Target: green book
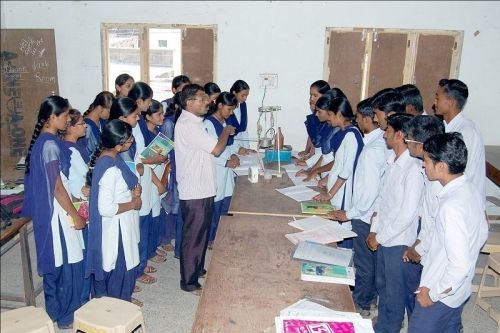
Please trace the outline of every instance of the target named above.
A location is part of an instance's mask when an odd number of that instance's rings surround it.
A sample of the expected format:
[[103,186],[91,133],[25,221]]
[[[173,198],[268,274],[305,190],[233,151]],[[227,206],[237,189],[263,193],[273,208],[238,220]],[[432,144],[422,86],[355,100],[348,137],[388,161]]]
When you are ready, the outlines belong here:
[[301,211],[304,215],[305,214],[324,215],[331,211],[333,211],[336,209],[329,203],[325,203],[313,201],[303,201],[305,202],[301,202]]
[[354,271],[352,267],[346,267],[334,265],[321,264],[317,263],[311,263],[305,262],[301,264],[301,280],[305,281],[322,282],[328,283],[347,284],[354,286]]

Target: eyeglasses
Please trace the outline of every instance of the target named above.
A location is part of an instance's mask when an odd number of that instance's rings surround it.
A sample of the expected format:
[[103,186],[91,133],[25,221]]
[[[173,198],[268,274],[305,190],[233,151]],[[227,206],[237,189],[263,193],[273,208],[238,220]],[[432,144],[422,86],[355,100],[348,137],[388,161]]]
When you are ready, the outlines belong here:
[[81,123],[77,123],[72,126],[84,126],[87,124],[84,122],[79,122]]
[[419,144],[423,144],[423,143],[418,141],[412,140],[405,138],[404,139],[405,144],[412,143]]

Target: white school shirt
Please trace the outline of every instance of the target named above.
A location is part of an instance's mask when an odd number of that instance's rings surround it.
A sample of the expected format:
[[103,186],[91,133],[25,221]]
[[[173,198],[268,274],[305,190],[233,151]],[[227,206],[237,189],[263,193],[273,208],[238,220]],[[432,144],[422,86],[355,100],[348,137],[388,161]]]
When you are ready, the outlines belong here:
[[461,111],[448,123],[444,122],[446,132],[458,132],[462,134],[468,152],[467,161],[467,165],[464,173],[466,174],[471,181],[477,188],[482,197],[483,206],[484,210],[486,206],[486,192],[485,187],[486,182],[485,149],[482,135],[475,123],[471,120],[465,117]]
[[325,157],[322,153],[321,147],[317,147],[319,148],[314,148],[314,154],[309,158],[305,161],[308,168],[312,168],[322,156]]
[[126,203],[132,201],[132,192],[129,190],[120,170],[115,165],[106,170],[99,182],[99,188],[98,207],[99,213],[102,217],[102,262],[104,271],[109,272],[115,268],[118,254],[119,231],[121,233],[123,249],[127,270],[130,270],[139,264],[139,253],[138,244],[140,239],[138,230],[139,218],[139,213],[135,210],[131,210],[118,214],[117,213],[120,203]]
[[370,225],[370,220],[374,210],[375,201],[379,193],[385,168],[387,157],[387,148],[385,140],[383,137],[384,132],[378,128],[363,136],[364,146],[358,160],[354,181],[354,185],[352,201],[352,206],[346,212],[348,220],[359,219]]
[[[475,267],[479,252],[488,236],[488,228],[484,213],[481,197],[476,187],[463,175],[453,180],[443,187],[438,196],[439,202],[439,207],[436,219],[436,225],[421,277],[420,286],[424,286],[430,289],[429,296],[433,302],[440,301],[450,307],[457,308],[468,299],[471,293],[472,280],[475,274]],[[451,291],[447,293],[444,291],[451,287]]]
[[[231,149],[231,146],[227,146],[223,152],[219,156],[214,158],[215,162],[216,180],[216,196],[214,200],[216,202],[222,200],[226,197],[232,196],[235,184],[233,169],[229,168],[225,166],[226,163],[230,158],[233,153],[233,149]],[[210,120],[204,120],[204,125],[209,135],[218,140],[218,136],[216,132],[215,128],[213,124]],[[226,124],[224,121],[223,128]]]
[[[143,176],[138,176],[140,184],[142,188],[141,197],[142,204],[138,214],[141,216],[146,216],[151,212],[152,208],[152,192],[154,184],[152,182],[152,165],[147,164],[143,164],[144,168]],[[140,154],[144,151],[145,147],[145,141],[140,128],[139,123],[136,126],[132,128],[132,133],[134,137],[136,144],[136,154],[134,162],[137,164],[142,163],[142,159]]]
[[[248,149],[250,147],[248,139],[249,139],[248,132],[248,125],[247,128],[244,132],[242,132],[238,133],[235,137],[234,139],[235,141],[233,145],[236,145],[237,149],[237,150],[241,147],[247,148]],[[241,112],[239,104],[238,106],[233,112],[233,113],[238,121],[239,123],[241,120]],[[247,124],[248,124],[248,104],[247,106]]]
[[421,205],[424,182],[421,171],[421,162],[417,159],[410,156],[408,148],[396,159],[396,155],[393,150],[387,162],[382,182],[380,193],[376,200],[375,209],[377,216],[372,222],[370,231],[377,233],[376,239],[382,246],[387,247],[404,245],[409,246],[413,245],[417,237],[418,217]]
[[216,180],[214,156],[211,153],[215,147],[218,140],[208,134],[203,124],[203,118],[185,110],[184,109],[176,123],[174,136],[175,138],[175,147],[176,173],[180,200],[188,200],[208,198],[216,195]]
[[86,182],[86,176],[88,172],[88,167],[81,155],[79,151],[75,147],[70,147],[71,154],[70,161],[70,166],[68,178],[69,184],[69,188],[71,195],[77,198],[87,199],[81,191]]
[[[339,177],[346,180],[342,186],[330,200],[331,204],[340,210],[345,191],[344,210],[348,210],[351,208],[353,184],[352,177],[354,170],[354,161],[358,147],[358,143],[355,136],[352,132],[347,132],[335,154],[335,162],[328,175],[327,188],[329,192]],[[348,228],[350,228],[350,222],[342,224]]]
[[[82,234],[82,230],[76,230],[73,226],[72,219],[62,207],[54,196],[53,201],[53,213],[51,219],[51,224],[53,248],[54,253],[55,267],[60,267],[63,263],[63,256],[59,225],[61,225],[67,250],[67,255],[68,263],[71,264],[79,262],[83,259],[83,249],[85,248]],[[70,194],[68,180],[64,174],[60,172],[61,181],[68,194]]]
[[417,237],[421,241],[415,248],[418,254],[422,257],[421,262],[423,264],[425,260],[425,254],[428,252],[431,239],[432,239],[435,227],[435,220],[439,204],[437,196],[443,187],[439,181],[430,181],[425,173],[425,169],[421,169],[424,180],[423,202],[420,213],[421,221],[421,230]]

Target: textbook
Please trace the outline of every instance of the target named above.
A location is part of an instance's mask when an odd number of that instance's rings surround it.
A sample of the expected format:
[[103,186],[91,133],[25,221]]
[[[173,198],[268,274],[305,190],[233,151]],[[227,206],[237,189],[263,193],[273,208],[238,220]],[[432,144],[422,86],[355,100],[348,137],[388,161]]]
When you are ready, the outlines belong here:
[[353,286],[355,285],[354,275],[354,271],[352,267],[348,267],[332,265],[323,264],[307,263],[301,263],[301,280],[306,281],[321,282],[330,283],[345,284]]
[[[77,212],[79,216],[80,216],[86,221],[90,220],[89,219],[89,205],[88,201],[80,201],[78,202],[73,202],[73,205]],[[71,216],[69,217],[72,225],[74,225],[74,222],[72,217]]]
[[160,132],[142,152],[141,155],[143,158],[147,158],[151,157],[156,154],[161,154],[159,155],[166,156],[174,147],[174,142],[167,137],[162,133]]
[[325,215],[329,212],[335,210],[335,207],[330,204],[329,202],[325,203],[313,201],[303,201],[305,202],[301,202],[301,212],[304,214]]

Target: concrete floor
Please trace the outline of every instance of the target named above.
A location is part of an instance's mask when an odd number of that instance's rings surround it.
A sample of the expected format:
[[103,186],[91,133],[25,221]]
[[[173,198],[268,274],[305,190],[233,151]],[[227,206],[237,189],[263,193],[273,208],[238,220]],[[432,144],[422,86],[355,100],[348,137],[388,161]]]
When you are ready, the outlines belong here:
[[[157,283],[150,285],[139,284],[143,290],[139,293],[135,293],[134,297],[144,302],[143,312],[148,333],[185,333],[190,332],[194,319],[199,298],[189,293],[181,291],[179,287],[179,261],[173,257],[173,253],[169,253],[167,263],[153,264],[159,270],[154,274],[158,279]],[[22,289],[21,265],[19,245],[17,245],[1,257],[1,290],[20,293]],[[473,302],[476,294],[473,294],[462,315],[465,333],[489,333],[500,332],[497,328],[497,324],[481,309],[477,307],[473,310]],[[32,260],[32,267],[36,272],[36,261],[33,234],[30,234],[30,245]],[[492,298],[491,302],[496,310],[500,310],[500,298]],[[43,292],[36,298],[37,306],[44,307]],[[478,263],[478,267],[483,267],[487,256],[481,253]],[[35,273],[34,277],[37,285],[42,279]],[[60,330],[56,328],[56,332],[65,333],[70,333],[72,330]],[[474,283],[479,283],[480,277],[476,275]],[[400,332],[406,333],[407,324]],[[207,265],[210,259],[210,250],[207,257]],[[500,225],[495,227],[500,229]]]

